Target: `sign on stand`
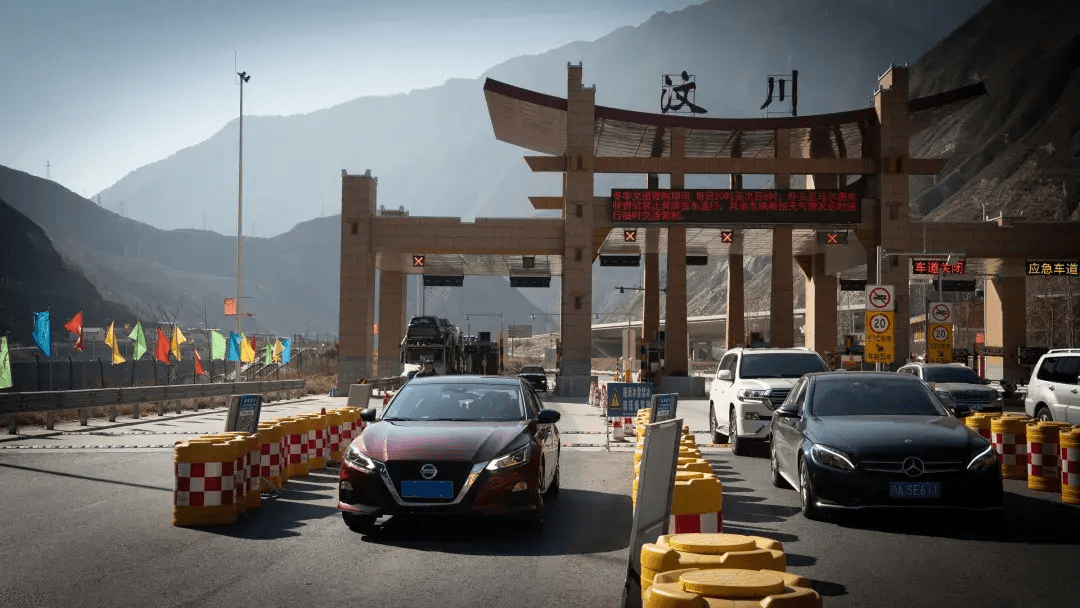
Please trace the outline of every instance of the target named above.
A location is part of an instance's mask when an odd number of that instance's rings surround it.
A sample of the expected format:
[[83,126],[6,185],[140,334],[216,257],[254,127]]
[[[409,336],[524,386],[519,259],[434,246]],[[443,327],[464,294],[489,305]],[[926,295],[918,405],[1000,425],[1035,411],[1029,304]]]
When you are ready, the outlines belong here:
[[231,401],[227,419],[226,432],[243,432],[254,435],[258,430],[258,425],[261,408],[261,395],[245,395],[234,397]]
[[895,311],[895,306],[894,287],[891,285],[871,285],[867,284],[865,292],[865,311]]
[[889,311],[876,311],[866,310],[865,315],[866,341],[865,348],[865,362],[870,363],[893,363],[895,356],[894,324],[895,312]]
[[650,422],[657,422],[674,418],[676,414],[678,395],[677,393],[670,393],[666,394],[656,394],[652,395],[651,401]]
[[953,302],[930,302],[928,306],[928,320],[932,323],[953,323]]
[[953,360],[953,325],[950,323],[930,323],[928,331],[927,350],[927,363],[951,363]]
[[634,417],[639,410],[649,406],[652,396],[652,383],[607,383],[606,404],[606,416],[610,418],[621,417]]

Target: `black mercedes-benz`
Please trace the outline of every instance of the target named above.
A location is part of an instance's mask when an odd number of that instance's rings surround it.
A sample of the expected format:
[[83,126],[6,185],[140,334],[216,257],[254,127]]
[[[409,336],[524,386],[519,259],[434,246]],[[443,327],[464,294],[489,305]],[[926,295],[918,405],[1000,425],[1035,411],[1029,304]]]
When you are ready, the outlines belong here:
[[[950,507],[986,511],[991,517],[1000,515],[1002,507],[1002,484],[998,457],[989,442],[952,415],[930,387],[917,377],[885,372],[858,372],[841,371],[809,374],[799,380],[773,416],[770,467],[773,484],[780,488],[789,485],[800,490],[803,515],[814,519],[827,509],[862,509],[874,507]],[[957,405],[956,416],[963,417],[970,413],[964,405]]]

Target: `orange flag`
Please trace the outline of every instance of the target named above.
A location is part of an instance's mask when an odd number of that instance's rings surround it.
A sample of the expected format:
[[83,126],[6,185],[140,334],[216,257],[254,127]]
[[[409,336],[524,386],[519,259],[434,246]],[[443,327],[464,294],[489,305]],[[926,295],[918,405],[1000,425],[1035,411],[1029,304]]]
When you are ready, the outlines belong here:
[[79,311],[66,325],[65,323],[64,328],[70,332],[77,333],[79,338],[74,346],[74,349],[81,351],[83,350],[83,312]]
[[162,363],[169,364],[170,342],[169,337],[168,339],[159,326],[157,329],[157,338],[155,348],[155,358]]
[[195,375],[202,375],[205,373],[201,364],[201,359],[198,353],[197,349],[193,349],[194,353],[195,367]]

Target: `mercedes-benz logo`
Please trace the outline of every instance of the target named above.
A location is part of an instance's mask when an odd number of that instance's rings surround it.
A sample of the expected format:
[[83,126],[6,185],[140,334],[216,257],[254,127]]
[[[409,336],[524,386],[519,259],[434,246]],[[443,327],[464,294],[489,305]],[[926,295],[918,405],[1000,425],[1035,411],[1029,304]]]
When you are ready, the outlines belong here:
[[[431,480],[436,476],[438,472],[436,467],[432,463],[427,463],[421,467],[420,472],[422,477],[427,480]],[[921,462],[920,467],[921,469]]]
[[910,477],[919,477],[925,470],[923,462],[918,457],[909,457],[902,462],[902,469],[905,474]]

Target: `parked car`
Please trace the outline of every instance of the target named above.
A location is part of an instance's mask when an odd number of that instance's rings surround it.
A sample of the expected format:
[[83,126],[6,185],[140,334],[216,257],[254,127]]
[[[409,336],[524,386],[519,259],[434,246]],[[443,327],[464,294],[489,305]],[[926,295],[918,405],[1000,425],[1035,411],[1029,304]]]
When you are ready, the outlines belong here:
[[559,411],[544,408],[528,382],[518,378],[463,376],[416,377],[405,384],[388,404],[377,422],[373,407],[363,411],[360,418],[369,424],[345,451],[339,476],[338,507],[347,526],[359,531],[371,531],[380,515],[466,513],[486,515],[517,515],[538,528],[544,520],[544,497],[557,494],[560,483]]
[[769,424],[773,410],[783,402],[795,381],[805,374],[830,370],[827,364],[814,350],[806,348],[739,348],[729,349],[722,357],[710,386],[709,423],[713,443],[724,443],[730,441],[732,452],[737,455],[744,455],[749,441],[768,441],[770,434]]
[[[1002,516],[1002,484],[998,457],[990,442],[956,418],[926,383],[908,374],[845,371],[809,374],[798,381],[773,417],[770,463],[772,483],[778,487],[792,486],[800,491],[803,515],[815,519],[828,509],[864,509],[878,507],[953,507],[986,512],[991,517]],[[956,416],[965,417],[971,411],[961,402],[955,406]]]
[[1035,367],[1028,383],[1024,403],[1026,414],[1042,420],[1054,420],[1080,424],[1080,349],[1053,349],[1042,355]]
[[519,370],[519,377],[523,378],[530,382],[534,389],[540,391],[547,391],[547,378],[546,373],[543,367],[539,365],[523,365]]
[[962,403],[977,412],[1002,412],[1003,395],[969,368],[962,364],[956,363],[938,364],[912,363],[899,368],[896,372],[915,376],[926,382],[951,409],[957,404]]

